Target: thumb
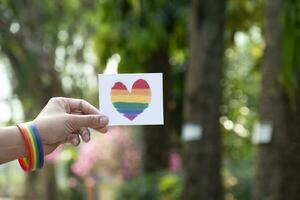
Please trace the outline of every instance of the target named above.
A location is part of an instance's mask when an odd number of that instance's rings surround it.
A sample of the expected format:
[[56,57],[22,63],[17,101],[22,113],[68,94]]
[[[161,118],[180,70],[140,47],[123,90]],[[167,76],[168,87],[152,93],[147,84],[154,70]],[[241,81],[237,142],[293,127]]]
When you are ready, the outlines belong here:
[[107,126],[109,120],[108,119],[106,116],[94,115],[71,115],[71,117],[70,119],[75,128],[87,127],[94,128],[104,127]]

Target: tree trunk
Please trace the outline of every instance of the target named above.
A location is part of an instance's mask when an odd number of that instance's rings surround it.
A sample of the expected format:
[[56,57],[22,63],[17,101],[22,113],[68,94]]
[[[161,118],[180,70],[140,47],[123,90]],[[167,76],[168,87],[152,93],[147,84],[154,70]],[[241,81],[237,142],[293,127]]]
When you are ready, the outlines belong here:
[[184,155],[185,175],[185,182],[183,195],[183,199],[188,200],[216,200],[223,199],[223,190],[221,174],[221,137],[219,120],[220,114],[220,106],[222,102],[222,90],[221,81],[223,74],[224,34],[225,12],[225,0],[192,0],[190,26],[190,61],[186,79],[186,89],[184,115],[185,122],[195,124],[202,128],[202,137],[199,139],[185,141]]
[[[288,199],[293,200],[299,199],[300,193],[300,138],[299,134],[300,126],[300,104],[299,91],[297,94],[296,107],[293,106],[287,94],[281,86],[279,82],[283,67],[283,29],[281,23],[284,1],[280,0],[268,0],[266,4],[266,21],[265,25],[266,35],[266,45],[263,75],[261,103],[261,121],[272,125],[273,129],[271,142],[267,144],[260,144],[258,154],[256,181],[254,193],[254,199],[261,200],[261,199],[276,200]],[[299,76],[297,73],[295,76]]]
[[277,200],[281,199],[280,192],[281,172],[282,170],[280,164],[280,149],[282,138],[284,133],[285,125],[283,113],[284,113],[283,100],[279,81],[279,78],[282,66],[282,33],[281,26],[279,22],[282,3],[282,0],[273,0],[275,1],[268,0],[266,4],[266,21],[265,25],[266,33],[266,44],[264,65],[263,72],[262,92],[261,99],[261,121],[264,123],[269,123],[273,125],[272,140],[270,144],[260,144],[258,154],[256,181],[254,195],[254,199],[258,200],[263,199]]
[[144,172],[146,173],[157,172],[162,170],[166,170],[168,168],[168,164],[169,152],[171,140],[171,130],[170,117],[168,116],[169,112],[166,112],[167,107],[167,103],[169,99],[170,91],[169,93],[170,86],[169,88],[171,78],[170,71],[169,57],[168,53],[166,49],[162,49],[154,53],[153,53],[149,60],[146,64],[146,69],[148,73],[163,73],[163,85],[164,95],[165,121],[165,125],[161,126],[148,126],[144,128]]

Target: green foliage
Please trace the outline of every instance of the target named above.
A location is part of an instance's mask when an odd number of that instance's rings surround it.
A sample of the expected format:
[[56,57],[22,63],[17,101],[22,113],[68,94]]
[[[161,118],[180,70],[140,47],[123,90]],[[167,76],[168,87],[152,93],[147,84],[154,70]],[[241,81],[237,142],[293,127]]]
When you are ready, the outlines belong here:
[[261,80],[260,69],[261,60],[264,48],[264,44],[259,27],[253,27],[247,32],[239,32],[235,34],[234,46],[226,49],[225,56],[224,96],[224,103],[222,107],[222,116],[220,121],[223,126],[224,164],[223,170],[225,171],[224,179],[227,190],[227,195],[230,195],[237,199],[250,199],[254,180],[253,177],[255,165],[254,161],[255,153],[255,147],[252,143],[251,138],[251,133],[254,125],[258,120],[258,111],[260,84]]
[[299,49],[300,43],[300,2],[296,0],[289,0],[285,2],[283,22],[284,31],[283,42],[283,73],[281,79],[284,87],[289,95],[292,102],[295,103],[296,95],[299,91],[300,81],[300,53]]
[[[163,0],[150,1],[134,0],[120,0],[116,1],[103,1],[99,6],[99,10],[98,19],[100,27],[97,31],[95,38],[95,45],[97,54],[101,61],[106,61],[111,55],[116,53],[120,54],[122,60],[120,64],[120,70],[123,72],[140,72],[146,69],[141,68],[153,53],[161,49],[172,52],[177,51],[173,49],[182,48],[185,43],[186,33],[184,1],[176,0],[169,1]],[[104,63],[101,63],[102,68]]]
[[264,13],[263,12],[264,0],[229,0],[227,4],[226,3],[227,9],[226,31],[226,38],[229,42],[233,42],[235,33],[239,31],[246,32],[252,27],[255,26],[260,27],[262,26],[263,18]]
[[227,197],[228,196],[234,197],[233,199],[247,200],[251,200],[252,199],[253,187],[254,187],[253,180],[255,173],[255,167],[254,159],[241,159],[241,161],[237,163],[226,163],[225,166],[226,169],[224,175],[224,179]]
[[139,177],[124,183],[118,192],[116,196],[116,200],[142,200],[140,199],[147,200],[179,200],[181,195],[182,187],[182,180],[181,176],[177,174],[173,174],[162,172],[158,173],[152,174]]
[[224,143],[226,159],[231,160],[229,161],[237,163],[242,159],[253,158],[254,148],[251,141],[251,133],[253,126],[258,119],[258,99],[260,87],[261,76],[256,66],[259,65],[259,60],[261,59],[264,47],[264,44],[261,38],[260,29],[254,28],[247,33],[240,33],[236,35],[236,40],[244,40],[245,44],[237,44],[233,47],[226,50],[225,57],[225,66],[226,68],[224,80],[224,103],[222,107],[222,116],[220,121],[224,128]]
[[182,192],[182,177],[177,174],[165,174],[161,179],[159,184],[159,188],[162,200],[173,200],[180,199]]

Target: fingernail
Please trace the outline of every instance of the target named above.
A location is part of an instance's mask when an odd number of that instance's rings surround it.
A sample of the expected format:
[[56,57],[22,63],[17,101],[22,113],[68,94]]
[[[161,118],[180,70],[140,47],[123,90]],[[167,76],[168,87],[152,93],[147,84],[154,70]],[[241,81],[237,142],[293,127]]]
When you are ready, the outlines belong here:
[[88,142],[90,138],[89,135],[85,135],[84,138],[85,142]]
[[106,116],[101,116],[100,119],[100,124],[108,124],[109,120]]

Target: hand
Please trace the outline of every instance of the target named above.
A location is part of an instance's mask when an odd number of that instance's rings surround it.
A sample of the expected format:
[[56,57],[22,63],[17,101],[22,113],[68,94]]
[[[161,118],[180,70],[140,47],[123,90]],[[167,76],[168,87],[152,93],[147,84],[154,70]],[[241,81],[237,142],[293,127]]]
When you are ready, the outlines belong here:
[[73,99],[60,97],[56,97],[49,100],[48,104],[47,104],[33,122],[38,128],[43,145],[45,155],[49,154],[54,150],[61,144],[66,143],[70,143],[76,146],[80,143],[80,135],[84,142],[88,142],[90,139],[90,133],[88,127],[92,128],[106,134],[107,130],[108,118],[100,115],[99,111],[93,106],[84,100],[78,99]]

